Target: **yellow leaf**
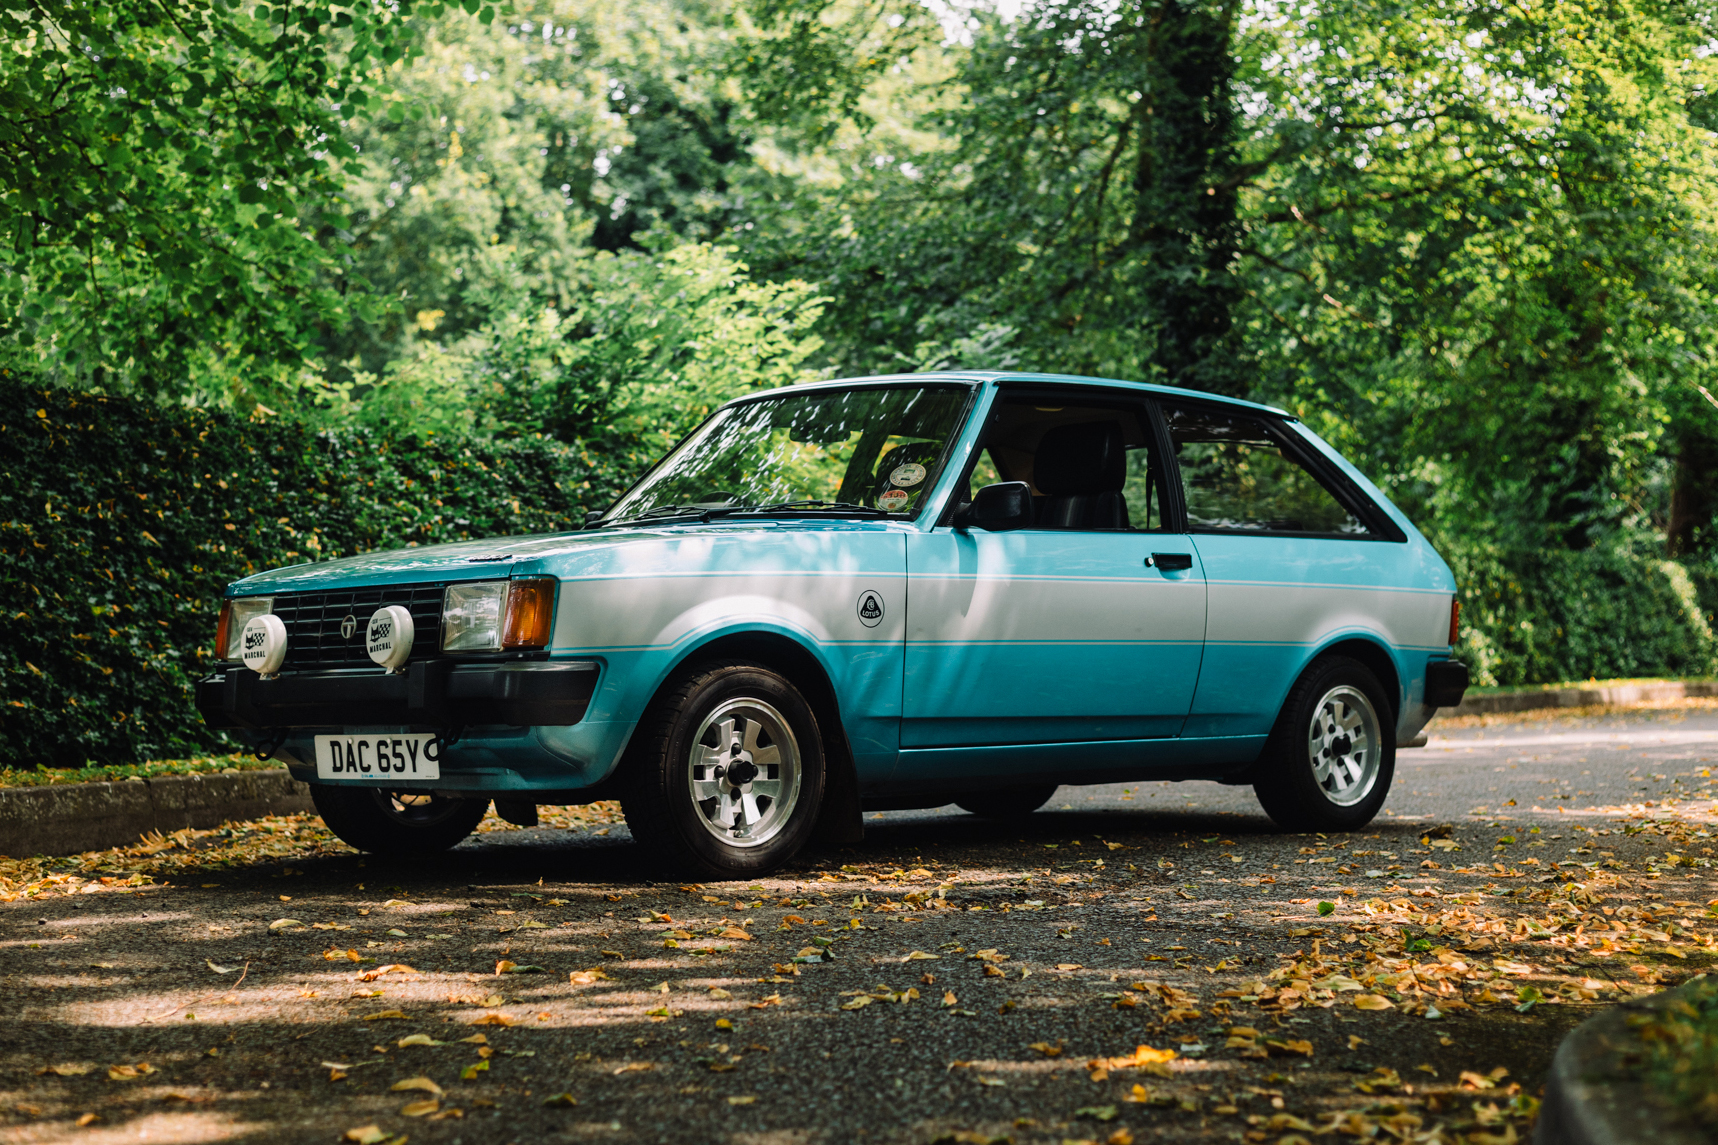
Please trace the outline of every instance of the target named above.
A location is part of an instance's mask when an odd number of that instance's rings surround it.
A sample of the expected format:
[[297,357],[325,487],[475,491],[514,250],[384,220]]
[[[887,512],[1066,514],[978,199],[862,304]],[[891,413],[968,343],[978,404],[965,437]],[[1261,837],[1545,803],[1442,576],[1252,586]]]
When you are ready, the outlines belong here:
[[1029,1047],[1049,1058],[1059,1057],[1064,1051],[1064,1044],[1060,1042],[1053,1044],[1044,1042],[1031,1043]]
[[381,1020],[412,1020],[410,1015],[398,1009],[390,1009],[362,1016],[364,1021]]
[[440,1086],[427,1077],[420,1076],[403,1080],[395,1083],[389,1088],[393,1091],[400,1092],[418,1090],[424,1091],[438,1097],[444,1092]]
[[139,1063],[135,1066],[126,1064],[112,1066],[107,1070],[109,1079],[115,1081],[129,1081],[158,1071],[147,1063]]
[[399,1111],[402,1116],[411,1117],[419,1117],[434,1113],[440,1108],[439,1101],[434,1099],[427,1099],[406,1104]]
[[488,1025],[510,1027],[518,1024],[517,1020],[502,1014],[493,1012],[487,1014],[471,1023],[477,1025]]
[[487,1036],[481,1033],[478,1033],[466,1038],[458,1039],[461,1044],[487,1045]]
[[865,1007],[871,1004],[874,999],[869,996],[862,995],[851,999],[847,1002],[840,1005],[839,1009],[846,1011],[854,1011]]
[[1394,1004],[1384,997],[1374,994],[1360,994],[1353,997],[1353,1003],[1356,1008],[1371,1011],[1394,1010]]
[[542,1104],[546,1106],[559,1107],[573,1107],[579,1104],[578,1099],[566,1091],[546,1097]]
[[479,1073],[488,1071],[489,1067],[489,1060],[483,1060],[472,1064],[464,1068],[461,1073],[462,1080],[475,1080]]
[[720,1029],[729,1030],[733,1029],[733,1025],[730,1019],[724,1018],[718,1018],[715,1023],[716,1028]]
[[89,1073],[96,1068],[93,1064],[62,1064],[43,1067],[35,1072],[38,1076],[50,1073],[64,1077],[77,1076]]
[[409,965],[401,964],[389,964],[365,972],[360,976],[360,980],[366,982],[372,981],[390,972],[399,972],[416,973]]
[[418,1033],[406,1036],[397,1042],[398,1047],[416,1046],[420,1045],[427,1046],[437,1046],[447,1044],[435,1040],[425,1034]]
[[753,1104],[757,1099],[755,1095],[734,1095],[727,1098],[728,1103],[733,1106],[741,1106]]
[[496,962],[494,974],[499,975],[505,973],[514,969],[516,965],[514,962],[506,960]]
[[715,1000],[731,1000],[733,997],[732,993],[724,989],[717,987],[711,987],[708,992],[708,997]]
[[572,984],[578,985],[591,984],[599,980],[606,980],[610,977],[599,969],[591,968],[591,969],[575,971],[570,973],[569,980]]
[[287,928],[304,926],[305,924],[300,920],[288,918],[282,918],[274,921],[269,924],[270,931],[276,931]]
[[914,950],[907,955],[903,961],[930,960],[939,960],[940,956],[930,953],[918,950]]
[[734,940],[745,941],[750,941],[752,937],[749,933],[739,928],[730,927],[720,931],[720,937]]
[[492,994],[484,997],[478,1004],[490,1008],[497,1007],[504,1004],[505,999],[500,995],[496,994]]
[[374,1124],[350,1129],[343,1134],[343,1139],[361,1145],[374,1145],[387,1139],[390,1135]]

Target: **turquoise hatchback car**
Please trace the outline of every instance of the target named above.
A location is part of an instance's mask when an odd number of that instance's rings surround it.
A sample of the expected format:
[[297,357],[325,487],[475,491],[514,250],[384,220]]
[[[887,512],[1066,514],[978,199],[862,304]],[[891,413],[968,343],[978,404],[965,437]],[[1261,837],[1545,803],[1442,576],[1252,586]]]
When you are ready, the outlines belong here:
[[277,755],[310,789],[329,828],[355,847],[393,854],[447,848],[468,835],[492,801],[509,821],[534,824],[537,807],[618,798],[645,853],[676,871],[711,878],[748,876],[779,866],[811,839],[857,839],[863,811],[948,805],[995,818],[1030,814],[1062,784],[1188,778],[1252,785],[1268,815],[1288,830],[1349,831],[1370,822],[1388,794],[1397,747],[1416,736],[1437,707],[1459,703],[1468,674],[1450,655],[1458,608],[1451,570],[1399,510],[1353,466],[1283,410],[1172,388],[1067,376],[950,372],[833,381],[750,395],[722,406],[608,509],[569,532],[406,549],[268,571],[229,586],[217,640],[228,667],[197,685],[204,718]]

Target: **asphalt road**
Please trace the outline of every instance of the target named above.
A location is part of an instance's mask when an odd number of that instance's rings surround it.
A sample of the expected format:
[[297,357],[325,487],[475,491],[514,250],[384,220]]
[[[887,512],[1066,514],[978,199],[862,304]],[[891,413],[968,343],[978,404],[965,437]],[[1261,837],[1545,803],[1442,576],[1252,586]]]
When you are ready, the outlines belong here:
[[[1560,1035],[1603,1003],[1711,964],[1711,867],[1665,866],[1663,833],[1622,831],[1628,814],[1674,821],[1679,850],[1698,857],[1710,836],[1718,709],[1436,725],[1429,748],[1403,752],[1387,812],[1366,832],[1332,841],[1276,833],[1246,789],[1198,783],[1065,788],[1029,821],[999,826],[950,809],[869,816],[865,843],[752,883],[700,886],[640,882],[626,829],[490,831],[435,862],[410,864],[267,840],[238,866],[181,868],[163,888],[47,894],[1,906],[0,1141],[332,1141],[409,1135],[416,1142],[864,1142],[1273,1141],[1340,1117],[1462,1134],[1525,1124],[1531,1095]],[[1567,880],[1612,878],[1604,899],[1678,918],[1695,944],[1676,958],[1610,951],[1564,929],[1525,928]],[[1567,994],[1537,1005],[1468,985],[1437,995],[1437,964],[1414,985],[1401,968],[1436,956],[1442,964]]]

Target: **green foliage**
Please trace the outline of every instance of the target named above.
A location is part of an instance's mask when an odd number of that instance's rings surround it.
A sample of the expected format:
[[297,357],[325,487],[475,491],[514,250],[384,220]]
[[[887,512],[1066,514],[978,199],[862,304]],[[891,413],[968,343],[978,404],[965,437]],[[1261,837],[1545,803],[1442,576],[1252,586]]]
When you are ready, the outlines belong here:
[[689,243],[654,253],[597,254],[578,268],[587,285],[572,312],[564,314],[525,293],[496,306],[481,328],[458,340],[418,342],[410,355],[390,362],[383,377],[358,373],[352,382],[328,388],[328,401],[341,415],[372,426],[406,425],[499,436],[544,431],[563,441],[577,441],[641,469],[721,403],[748,391],[812,380],[819,376],[804,365],[822,342],[813,332],[824,303],[806,282],[754,283],[731,249]]
[[0,766],[112,764],[202,751],[217,743],[190,705],[190,684],[209,670],[219,597],[231,580],[269,567],[405,545],[577,527],[585,508],[604,507],[633,475],[605,457],[532,436],[498,442],[388,434],[362,427],[329,432],[284,419],[257,420],[35,387],[0,380],[0,606],[8,636],[0,645]]
[[279,761],[257,759],[253,753],[247,753],[151,761],[146,763],[58,769],[0,767],[0,788],[31,787],[76,783],[121,781],[175,775],[187,775],[280,768]]
[[370,310],[366,295],[346,296],[340,268],[318,241],[320,229],[344,226],[339,166],[353,152],[343,138],[344,118],[382,90],[380,65],[401,58],[400,31],[410,4],[242,5],[221,0],[117,0],[100,4],[14,5],[0,12],[0,230],[7,252],[0,266],[0,362],[34,365],[47,378],[111,389],[185,393],[198,370],[284,374],[301,363],[310,326]]
[[[1564,549],[1445,549],[1461,586],[1463,639],[1457,650],[1479,685],[1549,683],[1573,679],[1650,676],[1707,676],[1718,672],[1718,640],[1714,639],[1714,604],[1718,604],[1718,571],[1709,566],[1697,570],[1644,553],[1598,548],[1577,552]],[[1703,600],[1695,577],[1709,587]]]

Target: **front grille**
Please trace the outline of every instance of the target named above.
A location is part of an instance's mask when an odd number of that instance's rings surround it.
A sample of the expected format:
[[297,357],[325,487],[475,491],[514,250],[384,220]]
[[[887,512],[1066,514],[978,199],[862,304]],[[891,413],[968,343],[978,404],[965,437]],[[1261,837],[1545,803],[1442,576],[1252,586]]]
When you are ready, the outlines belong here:
[[[272,611],[285,625],[289,639],[284,669],[324,670],[342,668],[375,667],[365,649],[365,630],[370,616],[383,605],[403,605],[411,611],[414,627],[412,662],[439,655],[441,640],[441,615],[446,583],[382,585],[326,592],[276,594]],[[342,626],[348,616],[354,619],[349,637],[342,634]]]

